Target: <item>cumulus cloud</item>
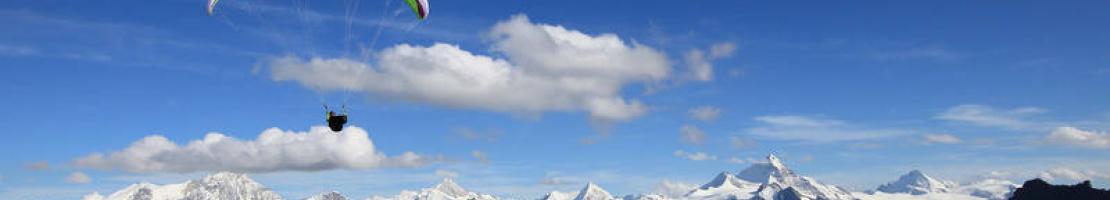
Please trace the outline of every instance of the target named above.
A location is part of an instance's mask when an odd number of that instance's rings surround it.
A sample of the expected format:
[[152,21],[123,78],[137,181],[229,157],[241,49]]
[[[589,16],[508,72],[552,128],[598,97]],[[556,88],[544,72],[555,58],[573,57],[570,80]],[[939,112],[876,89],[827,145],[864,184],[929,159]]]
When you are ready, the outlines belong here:
[[712,62],[718,59],[730,57],[732,56],[736,48],[735,44],[730,42],[723,42],[712,45],[709,50],[708,53],[700,49],[693,49],[686,52],[684,56],[685,65],[689,68],[689,73],[688,77],[692,80],[703,81],[712,81],[714,78],[714,67]]
[[363,169],[385,167],[411,167],[420,166],[431,160],[411,152],[406,152],[390,158],[376,149],[364,128],[350,126],[337,135],[326,127],[313,127],[307,132],[286,131],[276,128],[271,128],[264,131],[254,140],[241,140],[218,133],[208,133],[203,139],[192,141],[179,145],[160,135],[151,135],[133,143],[125,149],[109,153],[94,153],[75,160],[76,166],[106,170],[121,170],[131,172],[175,172],[179,173],[205,171],[268,172],[275,171],[313,171],[335,169]]
[[952,144],[959,143],[963,141],[959,138],[953,135],[949,134],[925,134],[921,136],[925,143],[933,143]]
[[703,121],[711,121],[715,120],[721,115],[722,109],[716,107],[710,106],[698,106],[700,107],[693,108],[687,111],[688,116],[695,119]]
[[948,109],[937,115],[935,118],[943,120],[966,123],[974,125],[989,127],[995,127],[1011,129],[1021,129],[1037,127],[1039,123],[1030,118],[1048,111],[1044,109],[1035,107],[1025,107],[1010,109],[1000,109],[989,106],[970,104],[956,106]]
[[65,181],[68,183],[79,184],[86,184],[91,182],[93,180],[89,176],[81,172],[74,172],[72,173],[66,177]]
[[696,126],[692,125],[683,125],[680,129],[681,141],[684,143],[696,145],[702,145],[706,137],[705,133],[701,129]]
[[756,117],[755,120],[761,124],[747,130],[749,134],[774,139],[813,142],[832,142],[853,141],[877,139],[907,134],[905,130],[869,128],[850,124],[843,121],[830,119],[801,116],[785,115],[781,116],[764,116]]
[[523,15],[517,15],[493,26],[486,36],[490,39],[492,53],[505,56],[478,55],[462,49],[456,45],[437,43],[427,47],[401,44],[381,50],[377,55],[375,64],[346,59],[313,58],[305,59],[294,56],[271,58],[265,62],[274,81],[294,81],[306,87],[324,91],[345,89],[387,98],[458,108],[467,108],[501,112],[530,114],[551,111],[585,111],[594,121],[609,122],[629,120],[647,113],[648,108],[637,100],[623,97],[620,91],[629,84],[661,81],[671,72],[671,66],[665,55],[659,51],[635,42],[627,42],[616,35],[608,33],[593,35],[555,25],[534,23]]
[[42,171],[46,170],[50,168],[49,163],[45,161],[40,161],[38,162],[34,162],[26,165],[25,168],[25,169],[33,171]]
[[1067,126],[1063,127],[1059,127],[1055,129],[1045,138],[1048,143],[1071,145],[1078,147],[1101,149],[1105,149],[1110,148],[1110,133],[1105,133],[1083,130],[1074,127]]
[[687,193],[697,188],[697,185],[686,183],[667,180],[663,180],[653,189],[652,193],[662,195],[666,197],[676,199],[680,199]]
[[677,150],[674,152],[674,156],[694,161],[698,161],[715,160],[717,159],[717,156],[708,154],[703,152],[688,152],[681,150]]
[[1093,171],[1083,171],[1067,168],[1059,167],[1061,168],[1056,168],[1050,169],[1040,173],[1037,177],[1048,180],[1064,180],[1079,181],[1095,179],[1095,178],[1110,179],[1110,175],[1100,173]]

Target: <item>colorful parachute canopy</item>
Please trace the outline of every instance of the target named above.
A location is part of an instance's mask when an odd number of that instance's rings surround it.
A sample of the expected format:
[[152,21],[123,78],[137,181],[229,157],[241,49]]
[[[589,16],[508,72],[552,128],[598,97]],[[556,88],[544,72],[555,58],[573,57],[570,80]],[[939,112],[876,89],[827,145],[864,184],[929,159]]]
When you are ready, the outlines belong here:
[[417,15],[418,19],[424,20],[428,15],[429,9],[427,0],[405,0],[415,14]]
[[215,8],[216,3],[217,4],[219,0],[208,0],[207,12],[210,17],[212,15]]

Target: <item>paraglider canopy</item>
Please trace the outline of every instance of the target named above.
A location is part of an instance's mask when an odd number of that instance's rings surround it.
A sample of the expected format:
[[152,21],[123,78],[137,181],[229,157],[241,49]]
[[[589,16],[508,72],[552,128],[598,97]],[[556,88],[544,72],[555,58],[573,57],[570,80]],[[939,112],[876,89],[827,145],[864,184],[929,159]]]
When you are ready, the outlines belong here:
[[335,132],[339,132],[342,131],[344,125],[347,121],[347,116],[345,113],[342,115],[338,115],[333,111],[328,111],[327,114],[327,118],[326,120],[330,129]]
[[210,17],[212,15],[216,5],[217,4],[219,0],[208,0],[207,13]]
[[415,14],[417,15],[418,19],[423,20],[427,17],[429,10],[428,4],[427,0],[405,0]]

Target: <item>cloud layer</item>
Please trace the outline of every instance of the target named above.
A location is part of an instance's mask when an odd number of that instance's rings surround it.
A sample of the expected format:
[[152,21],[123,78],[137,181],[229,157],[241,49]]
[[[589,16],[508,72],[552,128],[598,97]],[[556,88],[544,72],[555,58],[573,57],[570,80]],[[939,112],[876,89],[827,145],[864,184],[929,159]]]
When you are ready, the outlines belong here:
[[473,108],[492,111],[516,113],[537,113],[549,111],[585,111],[596,121],[624,121],[643,115],[648,109],[638,101],[621,97],[621,89],[632,83],[648,83],[662,80],[671,73],[671,65],[664,54],[652,48],[633,42],[627,43],[615,34],[590,35],[555,25],[533,23],[525,15],[518,15],[492,26],[487,36],[492,42],[491,51],[506,58],[475,54],[450,44],[437,43],[430,46],[397,45],[378,52],[375,65],[343,58],[318,58],[304,59],[292,56],[274,58],[266,61],[274,81],[295,81],[306,87],[318,90],[351,90],[391,99],[404,100],[458,108]]
[[876,139],[896,136],[906,134],[906,131],[893,129],[879,129],[862,127],[849,124],[844,121],[829,119],[789,115],[783,115],[781,116],[761,116],[754,119],[762,124],[761,125],[748,129],[749,134],[774,139],[813,142],[833,142],[852,141]]
[[677,157],[686,159],[694,161],[699,161],[716,160],[718,156],[708,154],[703,152],[688,152],[681,150],[676,150],[673,154]]
[[218,133],[209,133],[201,140],[195,140],[179,145],[160,135],[151,135],[133,143],[128,147],[122,150],[105,154],[95,153],[75,160],[76,166],[106,170],[121,170],[129,172],[175,172],[218,171],[259,172],[284,171],[313,171],[335,169],[363,169],[383,167],[410,167],[419,166],[429,161],[423,157],[409,151],[395,157],[388,157],[383,153],[377,151],[366,131],[358,127],[346,127],[342,133],[337,134],[324,127],[312,127],[308,132],[283,131],[277,128],[271,128],[264,131],[254,140],[241,140]]
[[1073,127],[1066,127],[1059,127],[1054,130],[1045,138],[1047,142],[1059,144],[1070,145],[1078,147],[1101,149],[1106,149],[1110,148],[1110,134],[1084,130]]
[[950,108],[936,116],[937,119],[966,123],[974,125],[989,127],[995,127],[1013,129],[1038,128],[1041,124],[1031,119],[1033,116],[1047,112],[1045,109],[1034,107],[1025,107],[1010,109],[999,109],[989,106],[970,104],[966,104]]

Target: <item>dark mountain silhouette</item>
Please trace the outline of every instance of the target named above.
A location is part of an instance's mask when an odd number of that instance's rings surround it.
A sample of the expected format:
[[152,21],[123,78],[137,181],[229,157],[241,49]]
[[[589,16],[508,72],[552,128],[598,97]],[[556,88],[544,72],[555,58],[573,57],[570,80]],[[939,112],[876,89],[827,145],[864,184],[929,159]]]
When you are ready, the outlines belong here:
[[1044,199],[1065,200],[1105,200],[1110,199],[1110,191],[1106,190],[1098,189],[1093,188],[1089,180],[1075,185],[1052,185],[1038,178],[1027,181],[1021,187],[1016,189],[1010,199],[1013,200],[1040,200]]

